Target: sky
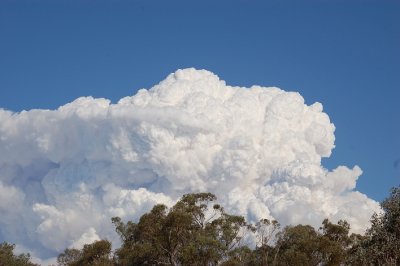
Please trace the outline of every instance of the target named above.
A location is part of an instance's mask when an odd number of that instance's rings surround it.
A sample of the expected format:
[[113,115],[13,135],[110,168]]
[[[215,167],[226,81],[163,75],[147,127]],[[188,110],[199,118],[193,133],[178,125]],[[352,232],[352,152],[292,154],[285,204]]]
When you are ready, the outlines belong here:
[[154,1],[14,1],[2,0],[0,4],[0,108],[16,112],[34,109],[56,109],[83,96],[109,99],[113,104],[127,96],[135,95],[140,88],[149,89],[177,70],[188,68],[205,69],[215,74],[228,85],[246,87],[257,85],[265,87],[278,87],[286,91],[299,92],[308,106],[319,101],[335,128],[335,146],[330,157],[322,158],[322,166],[331,171],[341,164],[351,168],[357,165],[364,171],[357,181],[355,189],[377,201],[383,200],[388,194],[390,188],[400,184],[400,103],[399,81],[400,77],[400,3],[396,1]]

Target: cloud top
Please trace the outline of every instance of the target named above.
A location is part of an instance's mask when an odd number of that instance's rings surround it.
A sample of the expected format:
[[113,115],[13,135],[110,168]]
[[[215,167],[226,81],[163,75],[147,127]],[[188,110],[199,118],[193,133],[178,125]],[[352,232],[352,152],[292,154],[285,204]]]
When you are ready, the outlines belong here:
[[334,147],[334,126],[320,103],[306,105],[300,93],[284,91],[278,88],[254,86],[247,88],[229,86],[214,74],[206,70],[184,69],[175,72],[149,90],[143,89],[113,105],[109,100],[82,97],[55,110],[34,110],[15,113],[0,109],[0,239],[15,242],[42,258],[50,257],[67,247],[78,247],[86,241],[105,237],[115,239],[109,217],[119,216],[125,219],[137,218],[157,203],[171,205],[184,193],[204,191],[215,193],[221,202],[229,211],[246,216],[250,221],[264,217],[278,219],[282,224],[307,223],[318,226],[324,218],[348,220],[356,232],[361,232],[366,227],[373,212],[379,210],[377,202],[354,190],[358,178],[362,172],[359,167],[339,166],[330,172],[321,165],[321,158],[329,157]]

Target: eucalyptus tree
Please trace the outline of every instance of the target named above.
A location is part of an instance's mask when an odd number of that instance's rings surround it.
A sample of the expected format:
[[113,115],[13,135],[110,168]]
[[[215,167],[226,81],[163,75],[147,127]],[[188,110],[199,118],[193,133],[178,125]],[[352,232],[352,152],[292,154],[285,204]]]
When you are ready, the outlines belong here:
[[390,196],[381,203],[381,205],[383,212],[378,214],[376,212],[371,219],[371,227],[366,232],[365,237],[359,237],[359,241],[357,248],[353,249],[349,257],[354,264],[363,265],[400,265],[400,187],[396,187],[391,190]]
[[114,260],[113,262],[112,255],[111,242],[104,240],[99,240],[89,244],[85,244],[82,249],[65,249],[63,253],[59,254],[57,258],[58,265],[63,266],[110,266],[114,265]]
[[117,261],[120,265],[216,265],[228,259],[231,251],[239,247],[247,226],[245,219],[241,216],[229,215],[220,205],[212,203],[216,200],[215,194],[207,193],[185,194],[171,209],[161,204],[154,206],[152,210],[141,217],[138,223],[130,221],[125,223],[118,217],[111,218],[122,241],[122,246],[115,253]]
[[30,260],[31,258],[29,253],[24,253],[17,255],[14,254],[15,244],[10,244],[6,242],[2,242],[4,243],[0,243],[0,266],[38,266],[38,265],[31,262]]

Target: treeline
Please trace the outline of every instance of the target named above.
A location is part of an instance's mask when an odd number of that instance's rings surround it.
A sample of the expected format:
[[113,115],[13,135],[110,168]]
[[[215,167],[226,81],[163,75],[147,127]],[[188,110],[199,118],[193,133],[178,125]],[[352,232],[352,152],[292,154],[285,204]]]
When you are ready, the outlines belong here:
[[[384,213],[372,215],[370,227],[364,235],[349,234],[350,224],[342,220],[335,224],[325,218],[318,231],[309,225],[301,225],[281,227],[278,222],[263,219],[255,224],[250,224],[241,216],[228,214],[223,207],[215,203],[216,197],[210,193],[186,194],[170,210],[164,205],[155,205],[151,211],[143,215],[137,223],[131,221],[123,222],[118,216],[111,219],[122,242],[121,247],[114,250],[109,240],[101,240],[86,245],[81,249],[67,249],[57,257],[58,265],[69,266],[93,265],[102,266],[147,265],[200,265],[204,266],[219,265],[227,266],[242,265],[377,265],[400,265],[400,187],[392,189],[390,196],[381,203]],[[36,265],[30,262],[29,253],[17,256],[13,254],[13,246],[3,242],[0,247],[0,265]],[[254,245],[248,245],[248,239],[255,239]]]

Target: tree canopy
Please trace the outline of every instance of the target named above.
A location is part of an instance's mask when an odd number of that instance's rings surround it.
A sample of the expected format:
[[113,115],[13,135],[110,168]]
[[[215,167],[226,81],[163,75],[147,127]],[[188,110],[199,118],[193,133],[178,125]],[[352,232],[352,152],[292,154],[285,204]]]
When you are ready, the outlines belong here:
[[357,239],[358,243],[357,248],[352,250],[352,262],[356,265],[400,265],[400,187],[396,187],[391,190],[390,196],[383,201],[381,205],[383,212],[378,214],[374,214],[371,219],[371,227],[366,232],[365,236],[359,236]]
[[4,242],[0,244],[0,266],[36,266],[38,265],[31,262],[30,261],[30,256],[29,254],[25,254],[15,255],[14,253],[15,245],[13,244],[9,244],[5,242]]
[[[105,239],[84,245],[82,249],[66,249],[56,258],[59,266],[90,266],[171,265],[193,265],[206,266],[221,265],[226,266],[245,265],[259,266],[273,265],[277,266],[302,265],[400,265],[400,187],[396,187],[381,204],[383,212],[371,216],[371,225],[364,235],[350,234],[350,225],[345,219],[334,223],[325,218],[318,230],[309,225],[293,225],[282,228],[276,220],[262,219],[254,224],[249,224],[243,217],[227,213],[216,201],[215,195],[208,193],[185,194],[171,209],[161,204],[155,205],[149,212],[142,215],[138,221],[123,221],[118,217],[113,217],[111,221],[123,244],[113,251],[111,242]],[[5,242],[0,245],[0,266],[34,266],[28,254],[14,255],[15,246]],[[253,239],[253,245],[245,239]]]
[[164,205],[157,205],[148,213],[142,216],[137,224],[131,221],[124,223],[117,217],[111,218],[123,243],[121,247],[116,250],[117,262],[121,265],[142,265],[146,264],[161,265],[216,265],[227,258],[229,253],[238,246],[242,238],[242,233],[247,226],[244,217],[227,214],[222,207],[217,204],[210,204],[217,199],[214,194],[208,193],[186,194],[170,210]]

